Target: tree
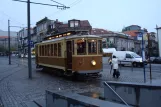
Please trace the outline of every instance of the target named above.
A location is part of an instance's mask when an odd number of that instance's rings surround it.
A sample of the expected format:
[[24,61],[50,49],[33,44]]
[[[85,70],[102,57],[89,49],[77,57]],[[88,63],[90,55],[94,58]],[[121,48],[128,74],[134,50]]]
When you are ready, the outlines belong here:
[[5,52],[7,50],[2,46],[0,46],[0,52]]
[[16,47],[14,46],[12,46],[11,49],[11,51],[17,51]]

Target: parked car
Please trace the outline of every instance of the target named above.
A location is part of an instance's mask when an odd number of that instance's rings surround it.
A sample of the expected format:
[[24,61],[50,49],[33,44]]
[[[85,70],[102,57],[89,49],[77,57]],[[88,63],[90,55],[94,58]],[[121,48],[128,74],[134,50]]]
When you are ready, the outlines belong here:
[[150,60],[148,57],[147,61],[149,64],[149,62],[153,63],[154,59],[156,59],[156,57],[150,57]]
[[161,64],[161,57],[158,57],[154,59],[153,62],[159,64]]
[[122,62],[120,63],[122,66],[127,65],[131,65],[131,64],[135,67],[139,66],[143,66],[142,57],[133,52],[129,51],[117,51],[113,52],[113,56],[112,54],[113,57],[115,55],[118,59],[118,60]]

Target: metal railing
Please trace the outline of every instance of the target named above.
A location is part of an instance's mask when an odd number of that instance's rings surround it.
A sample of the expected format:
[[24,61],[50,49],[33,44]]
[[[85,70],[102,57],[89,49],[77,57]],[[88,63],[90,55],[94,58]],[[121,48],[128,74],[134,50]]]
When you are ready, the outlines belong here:
[[105,85],[108,86],[109,89],[122,101],[126,106],[131,107],[124,101],[126,100],[123,100],[121,96],[119,96],[117,92],[115,90],[114,91],[110,85],[109,86],[107,82],[104,82]]

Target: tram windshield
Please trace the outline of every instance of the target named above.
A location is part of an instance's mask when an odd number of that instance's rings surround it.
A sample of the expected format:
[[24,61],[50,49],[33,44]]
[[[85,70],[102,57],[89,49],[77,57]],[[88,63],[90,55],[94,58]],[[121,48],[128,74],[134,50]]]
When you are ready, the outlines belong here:
[[102,41],[100,40],[99,39],[97,44],[97,39],[87,39],[81,38],[83,39],[78,39],[76,43],[77,43],[77,55],[87,55],[88,52],[89,55],[93,54],[91,55],[96,54],[97,54],[97,50],[99,55],[100,54],[102,53]]
[[97,54],[97,40],[90,40],[89,38],[88,43],[88,53],[91,54]]

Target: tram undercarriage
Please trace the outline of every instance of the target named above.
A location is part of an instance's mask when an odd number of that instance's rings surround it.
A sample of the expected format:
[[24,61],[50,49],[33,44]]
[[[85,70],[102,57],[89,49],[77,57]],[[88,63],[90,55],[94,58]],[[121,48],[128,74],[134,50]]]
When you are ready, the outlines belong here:
[[102,76],[99,71],[97,72],[92,73],[88,71],[89,72],[80,73],[76,71],[73,71],[69,70],[65,71],[61,69],[58,69],[44,66],[38,65],[37,64],[36,69],[39,70],[53,74],[56,76],[67,78],[74,80],[82,80],[93,79],[100,78]]

